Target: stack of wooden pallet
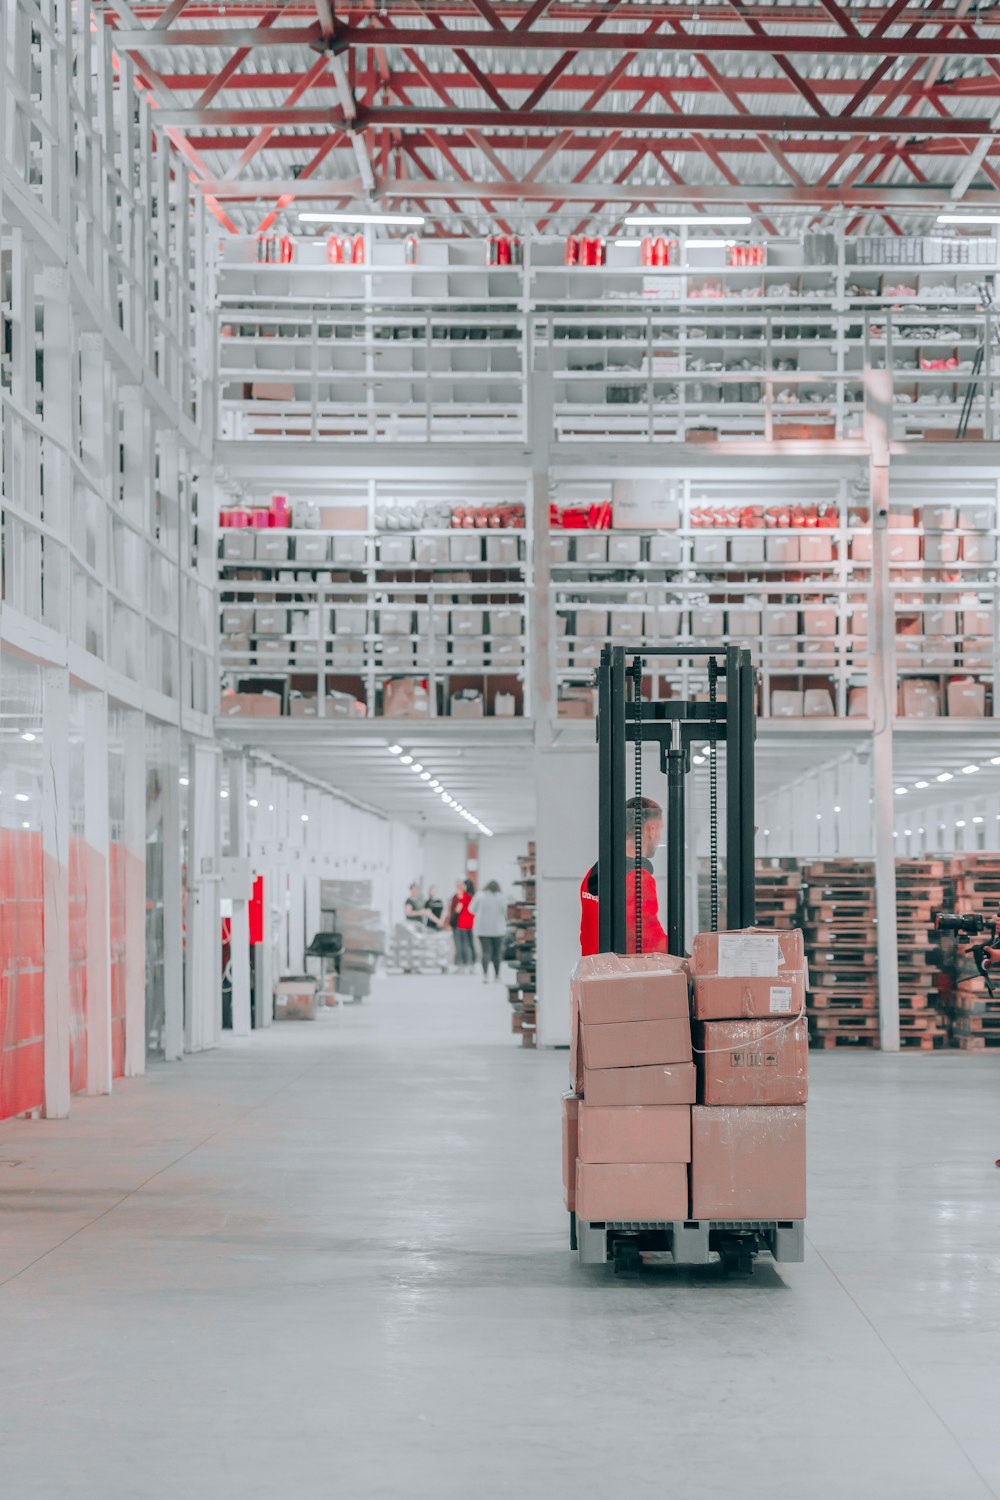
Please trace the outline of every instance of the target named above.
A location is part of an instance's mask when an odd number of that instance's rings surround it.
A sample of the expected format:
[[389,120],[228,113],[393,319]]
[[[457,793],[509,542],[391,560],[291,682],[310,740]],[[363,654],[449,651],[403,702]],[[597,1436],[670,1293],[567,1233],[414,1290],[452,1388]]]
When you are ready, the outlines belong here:
[[758,858],[755,868],[756,894],[756,926],[790,929],[799,925],[799,910],[802,892],[802,876],[799,861],[793,858]]
[[[964,938],[948,943],[945,954],[951,960],[953,989],[950,1001],[950,1018],[953,1043],[963,1050],[976,1051],[1000,1047],[1000,973],[996,975],[997,996],[991,999],[984,980],[978,976],[971,950],[977,939]],[[981,912],[991,918],[1000,911],[1000,855],[964,854],[955,857],[950,868],[954,883],[953,909],[963,913]]]
[[509,985],[509,998],[513,1009],[511,1030],[520,1037],[523,1046],[534,1047],[536,1043],[537,1012],[536,1007],[536,918],[535,898],[536,845],[530,841],[526,854],[519,856],[519,879],[515,882],[520,894],[508,905],[508,957],[515,969],[514,982]]
[[803,921],[809,976],[807,999],[811,1045],[826,1048],[848,1045],[874,1047],[879,1045],[875,888],[873,861],[835,858],[807,862],[803,867],[804,890]]
[[949,1035],[945,1011],[949,988],[943,968],[941,946],[934,925],[934,913],[951,902],[951,882],[948,864],[943,860],[924,858],[896,860],[896,903],[900,1036],[901,1046],[929,1051],[944,1046]]

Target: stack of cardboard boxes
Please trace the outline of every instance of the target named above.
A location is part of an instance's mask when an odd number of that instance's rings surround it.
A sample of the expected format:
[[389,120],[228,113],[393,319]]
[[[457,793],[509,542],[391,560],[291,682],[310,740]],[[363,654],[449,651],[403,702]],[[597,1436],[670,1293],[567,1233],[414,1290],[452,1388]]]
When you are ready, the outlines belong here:
[[[806,973],[801,932],[756,930],[698,936],[690,962],[663,954],[628,956],[605,954],[582,959],[575,971],[572,994],[571,1068],[573,1089],[564,1099],[564,1181],[567,1207],[583,1221],[659,1223],[680,1220],[793,1220],[805,1217],[805,1111],[808,1041],[804,1012]],[[690,981],[696,1030],[692,1045]]]

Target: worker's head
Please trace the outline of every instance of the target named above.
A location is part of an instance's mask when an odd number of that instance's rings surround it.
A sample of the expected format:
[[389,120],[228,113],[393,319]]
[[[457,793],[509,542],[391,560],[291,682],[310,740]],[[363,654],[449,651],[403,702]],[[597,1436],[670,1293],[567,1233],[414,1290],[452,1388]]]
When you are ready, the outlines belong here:
[[419,896],[420,890],[420,886],[418,882],[412,882],[409,889],[409,893],[411,897],[415,897]]
[[467,878],[465,882],[465,892],[470,896],[474,895],[476,888],[472,878]]
[[500,885],[496,880],[492,880],[486,885],[486,890],[495,894],[499,894],[500,890]]
[[626,851],[630,858],[634,853],[637,821],[641,827],[642,853],[644,858],[651,857],[660,844],[663,830],[663,814],[661,806],[652,799],[644,797],[630,799],[626,805]]

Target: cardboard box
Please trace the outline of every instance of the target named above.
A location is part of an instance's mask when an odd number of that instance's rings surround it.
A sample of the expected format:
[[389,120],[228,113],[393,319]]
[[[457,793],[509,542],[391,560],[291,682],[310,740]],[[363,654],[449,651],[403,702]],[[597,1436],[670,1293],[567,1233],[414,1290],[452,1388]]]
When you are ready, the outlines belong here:
[[685,633],[686,618],[680,609],[670,603],[644,611],[644,626],[646,636],[660,640],[671,640]]
[[362,637],[367,633],[368,617],[367,610],[363,605],[351,604],[338,604],[332,615],[331,627],[337,636]]
[[[961,642],[962,652],[962,665],[965,670],[977,669],[984,670],[991,670],[993,663],[992,641],[985,637],[971,637],[965,639]],[[233,637],[231,645],[234,650],[236,640],[241,638]]]
[[343,535],[331,538],[331,552],[333,561],[341,566],[363,567],[367,562],[366,539],[362,536]]
[[572,550],[574,561],[579,564],[588,565],[606,564],[608,559],[608,540],[606,535],[596,533],[580,532],[574,534]]
[[595,1025],[581,1022],[582,1056],[584,1067],[591,1069],[605,1069],[691,1061],[690,1021],[686,1017],[675,1019],[653,1020]]
[[748,606],[735,606],[728,608],[726,616],[726,629],[729,637],[755,637],[761,634],[761,609]]
[[221,612],[221,624],[222,632],[227,635],[248,635],[253,632],[254,611],[252,606],[234,605],[225,605]]
[[923,630],[925,635],[932,636],[949,636],[953,637],[958,634],[957,611],[951,607],[928,607],[923,610]]
[[923,550],[925,562],[937,565],[951,565],[959,560],[961,538],[956,534],[925,535]]
[[797,607],[793,607],[781,605],[776,606],[770,605],[764,612],[764,626],[765,634],[771,636],[796,636],[799,632],[799,617]]
[[792,1105],[805,1103],[808,1092],[808,1023],[804,1017],[791,1024],[777,1024],[770,1020],[728,1020],[703,1023],[697,1029],[696,1050],[700,1080],[700,1098],[703,1105]]
[[575,610],[575,628],[573,632],[576,636],[581,637],[604,639],[608,634],[608,611],[589,607],[580,607]]
[[685,1105],[663,1106],[615,1106],[593,1107],[585,1100],[579,1105],[578,1128],[578,1144],[579,1160],[590,1163],[644,1163],[688,1162],[691,1158],[690,1106]]
[[450,628],[452,636],[473,636],[480,637],[485,634],[485,612],[482,608],[460,607],[451,609],[450,616]]
[[982,502],[960,506],[958,514],[958,527],[965,531],[991,531],[993,524],[994,510],[992,502]]
[[557,718],[592,719],[596,715],[596,690],[589,687],[567,687],[562,690],[557,701]]
[[921,537],[917,535],[909,535],[896,532],[890,529],[887,533],[887,541],[888,559],[891,564],[898,564],[919,562],[921,553]]
[[315,695],[293,694],[289,701],[289,716],[297,718],[318,718],[318,701]]
[[970,680],[949,681],[946,688],[948,717],[983,718],[985,714],[985,685],[981,682]]
[[319,523],[321,529],[329,531],[366,531],[369,524],[368,508],[364,505],[328,505],[319,507]]
[[358,718],[365,717],[367,712],[366,705],[351,694],[328,689],[325,696],[325,717],[330,718],[339,717]]
[[585,1024],[598,1025],[644,1021],[681,1019],[689,1016],[689,974],[686,960],[664,953],[622,955],[607,953],[585,956],[578,961],[573,976],[573,985],[581,1018]]
[[313,564],[327,561],[329,556],[329,540],[325,535],[298,536],[292,539],[292,544],[294,548],[294,560],[298,563],[309,563]]
[[413,610],[408,605],[381,606],[378,613],[378,630],[382,635],[409,636],[413,633],[414,625]]
[[224,561],[242,562],[254,560],[256,533],[248,528],[228,528],[222,531],[221,542],[221,556]]
[[255,660],[258,667],[278,669],[286,669],[292,664],[292,648],[285,640],[262,637],[255,641]]
[[765,559],[765,537],[761,535],[749,535],[733,537],[730,542],[730,558],[733,563],[751,564],[762,563]]
[[413,541],[414,560],[418,565],[431,567],[436,566],[447,565],[450,559],[449,552],[449,538],[445,536],[417,535]]
[[806,1106],[695,1106],[692,1113],[691,1217],[695,1219],[746,1220],[798,1220],[806,1215]]
[[484,717],[484,707],[482,695],[478,693],[471,697],[457,693],[452,695],[450,702],[450,714],[451,718],[470,719],[480,719]]
[[405,566],[413,562],[413,541],[409,536],[386,534],[382,534],[379,538],[379,559],[382,565],[395,566]]
[[415,667],[417,659],[416,651],[413,643],[409,637],[394,637],[390,636],[385,638],[381,644],[379,659],[382,669],[401,670]]
[[616,529],[629,528],[645,529],[678,528],[680,524],[680,508],[676,481],[651,478],[617,479],[612,484],[613,525]]
[[425,718],[430,716],[431,705],[427,687],[422,680],[408,678],[386,680],[383,686],[383,716],[391,718]]
[[251,637],[245,633],[237,635],[230,635],[223,637],[220,643],[221,654],[228,659],[239,658],[242,666],[248,665],[252,650]]
[[782,968],[774,977],[756,976],[724,976],[709,974],[695,976],[693,986],[694,996],[693,1009],[696,1020],[728,1020],[769,1017],[791,1018],[803,1011],[805,998],[806,972],[804,963],[800,966]]
[[264,636],[283,636],[288,633],[288,610],[274,606],[258,606],[254,613],[254,634],[259,637]]
[[273,529],[255,531],[255,557],[257,561],[272,563],[284,562],[288,560],[289,550],[289,538],[283,531]]
[[683,559],[683,540],[677,535],[655,535],[650,538],[648,546],[649,562],[654,565],[671,567],[680,565]]
[[695,1102],[697,1082],[695,1064],[680,1063],[596,1070],[582,1068],[582,1086],[587,1103],[593,1108],[626,1105],[689,1105]]
[[940,694],[938,684],[930,680],[916,679],[907,679],[900,684],[900,706],[902,717],[923,719],[934,718],[940,716]]
[[607,538],[608,548],[608,562],[628,566],[638,564],[641,559],[641,537],[628,535],[612,535]]
[[692,557],[695,565],[700,566],[716,566],[725,564],[728,560],[728,543],[726,537],[709,534],[703,535],[696,535],[693,539]]
[[850,559],[855,562],[870,562],[872,558],[872,536],[869,530],[855,532],[850,539]]
[[570,536],[566,534],[550,536],[549,545],[549,553],[550,563],[557,565],[567,564],[570,559]]
[[804,695],[802,691],[792,690],[772,689],[771,698],[771,718],[788,717],[802,718],[804,711]]
[[292,402],[295,398],[295,388],[293,383],[289,382],[267,381],[256,381],[251,384],[251,399],[284,402]]
[[576,1170],[578,1155],[578,1122],[579,1098],[574,1094],[563,1095],[562,1133],[564,1202],[568,1211],[575,1212],[576,1184]]
[[577,1162],[576,1211],[578,1219],[584,1222],[661,1222],[688,1219],[688,1167],[683,1163],[604,1164]]
[[956,524],[956,511],[954,505],[939,505],[932,504],[920,506],[920,523],[926,530],[937,531],[949,531],[954,529]]
[[481,563],[483,559],[482,535],[471,531],[453,533],[448,537],[450,559],[452,563],[461,564]]
[[850,687],[847,694],[848,708],[848,716],[868,717],[868,695],[866,687]]
[[241,717],[246,718],[277,718],[281,716],[281,697],[276,694],[263,692],[259,693],[223,693],[220,704],[220,717],[229,718]]
[[489,612],[489,634],[494,637],[516,637],[522,635],[523,625],[523,618],[521,610],[517,607],[493,606]]
[[767,562],[784,564],[797,563],[800,559],[800,540],[799,536],[783,535],[768,535],[765,539],[765,553]]
[[813,604],[803,604],[801,607],[802,631],[804,635],[815,637],[828,637],[837,635],[837,611],[835,607]]
[[991,609],[983,607],[966,607],[962,614],[962,628],[965,635],[991,637],[993,633],[993,613]]
[[315,1021],[318,1007],[315,979],[309,976],[282,979],[275,984],[273,995],[275,1020],[307,1019]]
[[503,536],[487,534],[484,540],[485,560],[489,563],[496,565],[516,565],[519,560],[519,537],[503,535]]
[[804,937],[800,928],[780,929],[752,927],[740,930],[697,933],[693,941],[690,965],[692,974],[711,975],[757,975],[776,978],[783,969],[800,969],[805,963]]
[[975,534],[962,537],[962,559],[969,563],[989,564],[996,561],[997,551],[996,537],[988,534]]
[[641,608],[625,607],[610,610],[610,636],[612,640],[629,642],[641,646],[644,621],[644,613]]
[[722,607],[710,606],[692,606],[690,613],[690,633],[694,638],[707,637],[722,637],[725,632],[725,613]]
[[923,648],[921,660],[923,665],[928,668],[943,668],[951,670],[955,667],[956,644],[954,637],[942,636],[933,636],[928,633],[923,642]]
[[835,716],[835,710],[832,693],[827,689],[806,689],[804,693],[803,712],[803,717],[810,718],[823,718]]
[[799,537],[799,547],[800,561],[804,563],[828,563],[833,561],[833,540],[831,536],[817,532],[809,532]]

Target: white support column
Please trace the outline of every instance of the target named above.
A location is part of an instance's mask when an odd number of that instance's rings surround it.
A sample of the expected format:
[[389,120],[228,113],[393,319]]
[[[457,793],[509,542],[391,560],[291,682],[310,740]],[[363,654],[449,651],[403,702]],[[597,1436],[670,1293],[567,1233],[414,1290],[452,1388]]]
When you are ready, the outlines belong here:
[[895,622],[888,563],[889,473],[888,439],[891,408],[891,373],[869,370],[866,385],[866,433],[871,444],[870,489],[872,524],[872,563],[870,689],[873,724],[873,818],[876,894],[880,1038],[883,1051],[899,1051],[899,999],[894,825],[893,727],[896,701]]
[[86,1092],[93,1095],[110,1093],[112,1088],[109,851],[110,821],[107,716],[107,701],[103,692],[86,694],[84,710],[85,753],[84,758],[84,776],[87,913],[87,1027],[88,1035]]
[[[231,1001],[232,1031],[234,1036],[249,1036],[251,1029],[249,917],[249,904],[246,895],[233,893],[230,925]],[[228,760],[229,782],[230,852],[232,857],[240,859],[248,853],[247,822],[246,761],[241,753]]]
[[185,1043],[188,1050],[199,1051],[217,1045],[221,1016],[221,999],[217,831],[218,805],[217,756],[211,746],[202,741],[192,741],[190,756],[189,902],[190,914],[188,942],[188,1005],[185,1026]]
[[305,923],[305,880],[302,853],[305,843],[302,816],[306,811],[304,788],[301,783],[291,782],[288,788],[288,842],[291,852],[288,868],[289,888],[288,919],[288,960],[291,972],[300,974],[304,971]]
[[174,730],[165,737],[168,748],[165,760],[162,794],[163,828],[163,883],[164,999],[165,1005],[164,1048],[166,1061],[180,1060],[184,1049],[183,984],[184,933],[183,929],[181,800],[179,782],[179,736]]
[[[319,789],[309,788],[306,792],[306,811],[310,820],[305,826],[303,865],[305,874],[304,887],[304,916],[306,945],[310,942],[321,926],[320,907],[320,881],[319,856],[322,845],[322,830],[325,799]],[[317,959],[310,959],[305,964],[304,971],[313,973],[319,981],[322,971],[322,962]]]
[[144,714],[131,710],[125,712],[123,733],[125,786],[124,793],[123,855],[125,862],[125,1046],[124,1077],[144,1074],[146,1052],[145,935],[146,917],[145,838],[146,760]]
[[69,678],[67,669],[54,667],[45,669],[43,706],[45,758],[42,791],[42,813],[44,932],[43,1016],[44,1020],[44,1113],[47,1118],[66,1118],[70,1110],[69,873]]

